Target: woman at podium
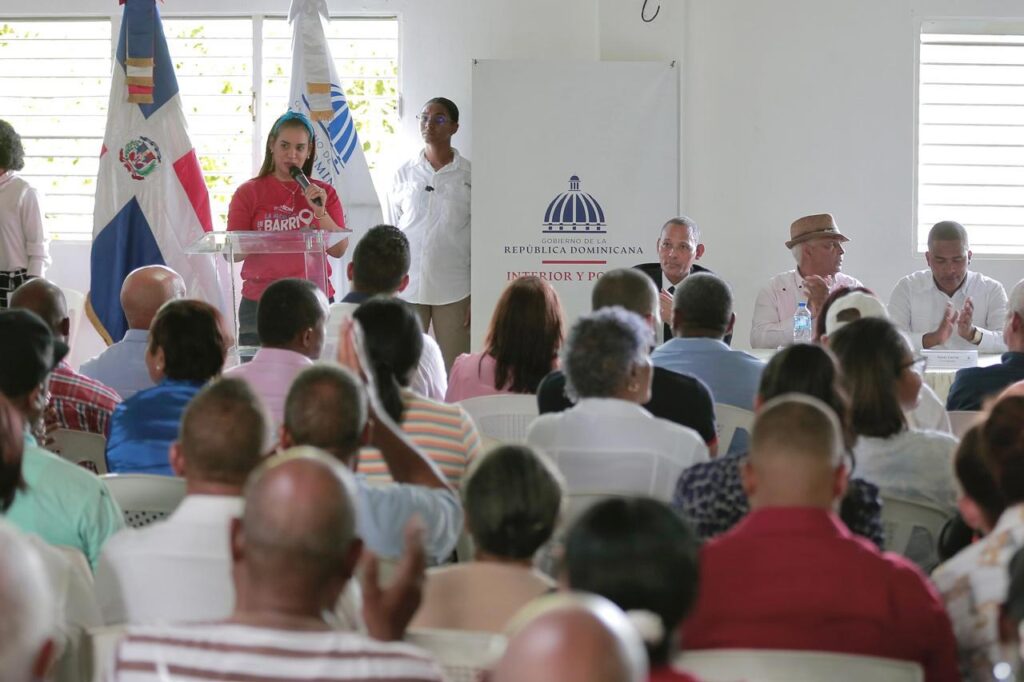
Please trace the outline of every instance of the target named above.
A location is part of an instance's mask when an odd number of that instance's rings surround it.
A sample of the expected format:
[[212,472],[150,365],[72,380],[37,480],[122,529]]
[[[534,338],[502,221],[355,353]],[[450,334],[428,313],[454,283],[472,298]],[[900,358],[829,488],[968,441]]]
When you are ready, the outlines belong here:
[[[301,113],[288,111],[274,123],[267,140],[265,158],[257,176],[241,185],[234,194],[230,203],[227,230],[233,231],[281,232],[304,229],[343,230],[345,226],[342,206],[335,190],[322,181],[310,179],[315,154],[313,126],[309,119]],[[251,254],[246,257],[241,273],[243,283],[242,298],[239,308],[239,345],[257,346],[256,315],[258,301],[266,287],[276,280],[289,277],[305,278],[304,260],[302,254]],[[329,255],[340,258],[349,246],[346,238],[326,250]],[[328,263],[328,296],[333,297]]]

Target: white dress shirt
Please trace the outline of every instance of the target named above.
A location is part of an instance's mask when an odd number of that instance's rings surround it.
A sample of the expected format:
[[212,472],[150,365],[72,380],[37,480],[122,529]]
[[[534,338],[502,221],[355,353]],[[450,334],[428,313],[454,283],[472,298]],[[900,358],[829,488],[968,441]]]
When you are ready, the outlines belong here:
[[890,319],[901,329],[909,333],[916,349],[923,349],[923,335],[935,331],[938,327],[948,302],[952,302],[957,311],[961,311],[968,296],[973,300],[973,323],[982,333],[982,340],[978,346],[960,336],[955,326],[949,340],[932,349],[957,350],[977,350],[984,353],[1000,353],[1006,350],[1002,335],[1007,309],[1007,296],[1001,283],[977,272],[969,271],[962,285],[951,297],[939,290],[929,269],[925,269],[902,278],[896,285],[890,297],[888,308]]
[[966,672],[969,680],[991,680],[993,665],[1003,659],[1000,643],[999,624],[1001,605],[1006,599],[1008,587],[1008,569],[1011,558],[1024,544],[1024,505],[1019,504],[1005,509],[992,531],[988,535],[964,549],[933,572],[932,579],[943,599],[956,636],[962,671]]
[[80,373],[107,385],[119,394],[124,401],[136,393],[155,385],[148,372],[145,361],[148,339],[148,329],[128,329],[121,341],[110,346],[97,356],[82,364]]
[[[448,388],[448,379],[441,351],[435,339],[425,332],[423,338],[423,348],[415,374],[410,380],[410,388],[417,393],[437,401],[443,401]],[[326,327],[327,331],[324,347],[321,356],[323,360],[336,361],[340,334],[340,328],[343,322],[351,317],[354,310],[358,307],[358,303],[341,301],[331,305]]]
[[[556,460],[562,451],[591,451],[595,453],[620,453],[623,458],[637,452],[657,452],[674,462],[670,471],[653,482],[653,489],[647,493],[664,500],[670,499],[680,472],[691,465],[709,460],[709,453],[705,443],[696,431],[667,420],[655,417],[642,407],[632,402],[614,398],[583,398],[564,412],[543,414],[533,421],[528,430],[526,440],[530,446],[544,451]],[[563,464],[558,464],[566,477],[570,492],[577,492],[575,484],[583,479],[599,478],[599,487],[609,491],[616,488],[619,481],[614,470],[602,462],[599,467],[590,467],[590,472],[566,471]]]
[[[793,342],[793,317],[798,307],[798,302],[808,300],[803,291],[803,278],[796,269],[774,276],[758,293],[753,316],[750,340],[752,348],[775,348]],[[843,287],[858,287],[863,286],[859,280],[840,272],[834,275],[830,291]]]
[[471,240],[470,223],[471,163],[453,149],[454,157],[451,163],[435,171],[422,150],[416,157],[406,162],[396,172],[388,199],[389,221],[404,232],[409,241],[411,258],[408,287],[400,294],[402,298],[412,303],[428,305],[442,305],[456,302],[470,296],[470,252]]
[[0,175],[0,271],[8,272],[25,268],[32,276],[43,276],[46,265],[50,262],[47,237],[43,225],[38,192],[11,170]]

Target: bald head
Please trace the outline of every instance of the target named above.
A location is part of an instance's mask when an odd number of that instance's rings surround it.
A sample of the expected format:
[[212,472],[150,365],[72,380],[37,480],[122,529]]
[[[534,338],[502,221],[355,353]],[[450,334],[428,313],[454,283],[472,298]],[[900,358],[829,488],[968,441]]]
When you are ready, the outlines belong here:
[[513,635],[493,677],[493,682],[641,682],[647,679],[646,651],[637,631],[622,611],[608,600],[596,596],[577,594],[560,594],[536,600],[515,619],[527,621]]
[[845,469],[842,464],[843,447],[841,426],[833,410],[821,400],[807,395],[791,393],[782,395],[765,403],[760,410],[753,426],[750,454],[743,470],[743,482],[753,508],[779,506],[812,507],[829,508],[844,491]]
[[615,306],[620,306],[631,312],[646,317],[658,309],[658,292],[653,282],[648,276],[637,270],[629,268],[622,268],[609,271],[599,278],[592,291],[592,310],[596,311],[600,309]]
[[130,329],[141,329],[148,330],[153,318],[161,306],[168,301],[185,297],[186,289],[184,279],[173,270],[165,266],[151,265],[139,268],[131,272],[124,280],[120,294],[121,305]]
[[244,595],[272,591],[299,600],[325,601],[326,607],[331,607],[336,599],[324,595],[333,591],[339,592],[351,575],[362,546],[356,537],[351,475],[323,452],[311,447],[291,448],[269,459],[250,478],[245,491],[245,511],[240,527],[234,530],[236,570],[241,563],[245,577],[242,585],[235,584],[241,604]]
[[34,278],[20,285],[11,296],[9,303],[10,308],[19,308],[29,310],[37,314],[50,328],[56,338],[66,342],[70,329],[70,325],[65,297],[62,291],[58,286],[43,278]]

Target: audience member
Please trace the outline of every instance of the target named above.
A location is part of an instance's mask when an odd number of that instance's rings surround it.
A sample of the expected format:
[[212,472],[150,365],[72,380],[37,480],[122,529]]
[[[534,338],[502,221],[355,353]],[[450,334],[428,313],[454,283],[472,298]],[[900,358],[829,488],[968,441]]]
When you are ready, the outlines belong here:
[[121,287],[120,301],[128,326],[123,338],[92,359],[82,364],[79,372],[112,388],[125,400],[141,390],[152,387],[154,383],[149,374],[145,360],[149,327],[158,310],[168,301],[186,297],[186,288],[183,278],[173,270],[163,265],[150,265],[138,268],[127,275]]
[[562,308],[557,293],[550,284],[535,275],[516,279],[506,287],[495,307],[487,333],[484,352],[458,355],[450,371],[446,402],[455,402],[474,397],[502,393],[535,393],[542,379],[557,366],[558,352],[564,340]]
[[896,284],[889,301],[889,313],[892,320],[899,328],[909,333],[915,349],[978,350],[982,352],[1001,352],[1006,349],[1001,332],[1007,307],[1007,296],[1000,282],[968,269],[972,257],[967,232],[961,224],[953,221],[942,221],[934,225],[929,232],[925,257],[929,267],[904,277]]
[[985,400],[1011,384],[1024,379],[1024,279],[1011,290],[1006,318],[1003,328],[1003,337],[1008,352],[1004,353],[999,364],[986,367],[975,367],[962,369],[957,372],[947,398],[946,406],[947,410],[981,410]]
[[750,340],[753,348],[775,348],[793,341],[793,317],[801,300],[805,300],[812,317],[817,317],[823,303],[832,289],[842,286],[862,287],[859,281],[841,272],[844,249],[842,245],[848,238],[840,232],[831,213],[801,217],[790,226],[790,240],[785,243],[797,262],[797,268],[775,276],[758,293],[754,313]]
[[242,488],[248,476],[260,463],[266,417],[260,402],[244,381],[236,378],[222,378],[209,384],[196,394],[184,411],[177,440],[170,447],[170,462],[174,474],[185,478],[187,494],[174,512],[165,520],[137,529],[126,529],[111,538],[102,553],[96,575],[96,592],[106,624],[192,621],[227,618],[235,602],[230,577],[229,528],[232,519],[242,514]]
[[225,333],[222,329],[223,321],[218,311],[207,303],[197,300],[184,299],[169,301],[160,309],[151,326],[145,363],[156,386],[139,392],[118,406],[114,413],[106,453],[108,470],[114,473],[143,473],[173,475],[169,458],[169,448],[177,436],[182,414],[187,404],[211,378],[220,373],[226,356]]
[[951,464],[957,441],[949,434],[909,429],[904,412],[916,407],[922,381],[923,359],[915,357],[903,336],[890,321],[878,318],[864,318],[848,324],[829,337],[829,346],[839,359],[852,402],[852,426],[858,438],[854,451],[860,475],[881,487],[883,493],[912,498],[939,506],[952,516],[956,511],[956,491]]
[[[741,472],[747,459],[747,452],[728,454],[704,463],[697,464],[683,471],[676,484],[672,506],[691,522],[700,538],[706,540],[725,532],[737,524],[749,511],[750,505],[742,483]],[[846,453],[852,461],[851,449],[855,439],[850,428],[850,404],[842,385],[842,376],[834,356],[823,347],[809,344],[792,344],[775,354],[764,369],[755,401],[756,409],[775,397],[792,393],[808,395],[821,400],[833,410],[844,428]],[[878,486],[859,478],[851,478],[839,508],[840,518],[852,532],[870,540],[881,548],[884,541]]]
[[976,681],[993,680],[993,666],[1003,659],[999,634],[999,609],[1007,594],[1008,568],[1011,557],[1024,546],[1024,397],[1012,396],[997,401],[981,429],[981,455],[993,476],[1006,506],[991,532],[936,569],[932,578],[943,597],[956,633],[961,667],[966,679]]
[[927,682],[958,680],[951,624],[935,591],[915,566],[897,555],[880,553],[869,541],[855,538],[830,510],[846,486],[843,427],[831,409],[818,399],[793,393],[773,399],[762,407],[754,426],[749,457],[743,468],[743,481],[753,511],[729,532],[705,545],[701,551],[701,588],[694,614],[685,622],[682,640],[688,649],[741,648],[812,650],[876,656],[913,661],[923,666]]
[[[48,386],[51,397],[46,419],[48,429],[59,428],[98,434],[106,437],[109,432],[112,412],[121,401],[121,397],[111,388],[73,370],[66,360],[62,360],[50,375]],[[65,297],[61,289],[54,284],[42,278],[34,278],[21,285],[10,297],[9,308],[30,310],[40,317],[50,328],[56,340],[67,345],[70,332],[70,322]]]
[[[4,540],[10,535],[15,535],[34,549],[43,564],[49,590],[54,600],[56,655],[55,679],[59,682],[77,682],[92,672],[84,670],[83,643],[87,629],[103,624],[93,591],[90,571],[72,563],[66,553],[48,545],[36,535],[23,534],[2,517],[23,484],[21,480],[21,466],[24,449],[22,416],[5,397],[0,394],[0,554],[20,551],[19,543],[9,544]],[[6,673],[13,669],[4,666],[5,658],[0,653],[0,669]],[[0,596],[0,613],[9,607]],[[10,633],[4,626],[0,624],[0,632]]]
[[639,264],[633,267],[650,277],[657,289],[659,296],[660,317],[664,322],[663,329],[659,330],[663,341],[669,340],[673,334],[671,327],[673,294],[676,288],[689,274],[710,271],[695,262],[703,256],[706,247],[701,241],[701,231],[697,223],[687,216],[679,216],[671,219],[662,226],[656,245],[659,262]]
[[[717,437],[713,399],[707,386],[697,377],[654,366],[650,400],[642,406],[653,415],[696,430],[704,440],[713,456],[717,451]],[[606,272],[597,282],[592,290],[592,307],[594,311],[615,306],[619,306],[644,318],[653,332],[661,325],[658,310],[658,293],[653,284],[634,269],[617,269]],[[565,374],[560,370],[555,370],[544,379],[538,388],[538,404],[540,413],[559,412],[569,408],[574,404],[565,393]]]
[[[50,544],[68,546],[80,550],[94,569],[103,545],[109,537],[124,526],[122,513],[100,479],[84,469],[40,447],[28,427],[23,432],[24,447],[21,465],[21,485],[5,515],[8,520],[25,532],[38,535]],[[25,310],[0,311],[0,391],[19,412],[26,425],[40,423],[48,401],[47,378],[68,352],[67,345],[54,338],[48,326],[35,314]]]
[[521,611],[511,626],[512,634],[505,652],[491,678],[493,682],[643,682],[648,679],[648,666],[643,642],[636,628],[619,608],[602,596],[578,594],[555,594],[536,600]]
[[449,556],[457,543],[463,520],[462,511],[456,496],[436,467],[417,449],[379,406],[375,404],[370,415],[366,393],[351,372],[333,365],[317,364],[299,374],[293,383],[286,400],[281,442],[285,448],[297,445],[313,446],[327,452],[353,472],[358,469],[360,446],[369,443],[378,447],[394,485],[370,485],[362,473],[356,475],[359,535],[370,549],[379,555],[391,558],[399,555],[402,547],[403,530],[413,516],[420,515],[427,529],[426,552],[438,564]]
[[[402,231],[390,225],[381,224],[369,229],[357,243],[348,267],[348,278],[352,289],[342,300],[331,305],[327,327],[327,338],[321,358],[336,359],[341,327],[359,305],[373,296],[380,295],[395,297],[408,286],[410,261],[409,241]],[[433,400],[444,400],[448,382],[447,374],[440,348],[433,337],[423,332],[423,350],[415,373],[410,380],[411,389]]]
[[533,567],[533,560],[539,549],[550,540],[560,516],[564,485],[560,474],[545,458],[524,446],[504,444],[473,462],[462,490],[466,526],[475,547],[474,561],[433,569],[427,573],[423,602],[412,623],[412,627],[502,632],[513,615],[528,602],[554,589],[554,581]]
[[735,322],[732,292],[724,281],[712,274],[702,273],[686,278],[676,289],[673,302],[672,321],[674,337],[655,350],[651,357],[655,366],[696,376],[709,387],[716,403],[730,405],[751,411],[764,363],[748,353],[730,349],[722,338],[733,329]]
[[964,433],[954,456],[954,469],[958,485],[958,498],[957,505],[961,516],[967,525],[981,537],[987,536],[995,526],[1006,507],[1006,501],[982,451],[983,445],[982,432],[984,424],[977,424]]
[[572,526],[565,541],[565,561],[562,580],[573,590],[594,593],[611,600],[633,618],[654,617],[657,622],[647,631],[643,631],[651,671],[649,679],[653,682],[694,682],[694,677],[673,670],[671,663],[677,652],[678,628],[696,601],[698,589],[698,542],[692,530],[664,503],[647,498],[616,498],[600,502],[586,511]]
[[45,577],[46,569],[35,548],[9,524],[0,520],[0,669],[6,682],[31,682],[48,679],[58,652],[55,598]]
[[[816,325],[819,329],[818,340],[827,346],[829,336],[850,322],[867,317],[874,317],[888,319],[888,314],[884,305],[871,291],[863,287],[850,288],[841,286],[831,293],[822,308]],[[927,383],[922,382],[916,406],[903,411],[909,427],[913,429],[932,430],[952,434],[951,421],[943,403],[932,388]]]
[[266,442],[271,448],[283,421],[284,403],[289,388],[296,375],[319,359],[324,343],[328,302],[326,296],[314,283],[304,279],[286,278],[275,281],[266,288],[257,305],[257,332],[261,346],[251,361],[225,371],[223,375],[246,380],[268,411],[267,429],[270,436]]
[[[673,484],[682,470],[694,464],[708,459],[708,448],[697,432],[672,422],[654,417],[641,406],[651,399],[652,366],[648,352],[652,335],[650,325],[640,316],[616,306],[580,317],[571,330],[561,356],[569,392],[579,398],[577,404],[562,413],[542,414],[530,425],[526,439],[528,444],[558,459],[562,453],[573,460],[557,462],[572,493],[581,483],[578,477],[586,475],[588,489],[601,488],[608,492],[616,490],[632,493],[644,492],[666,500],[670,499]],[[657,457],[657,480],[648,482],[651,490],[641,491],[631,489],[637,482],[619,471],[595,467],[586,463],[587,456],[599,451],[619,453],[621,457],[640,457],[642,452]]]
[[[467,412],[460,405],[451,405],[429,399],[408,387],[420,356],[422,335],[418,316],[408,304],[396,298],[376,297],[360,305],[353,315],[364,335],[366,355],[371,365],[383,407],[414,444],[438,466],[453,487],[459,488],[469,462],[481,452],[481,442],[476,427]],[[376,449],[366,448],[360,455],[359,470],[375,482],[389,482],[392,478],[386,461]]]
[[[331,610],[354,573],[363,546],[356,533],[356,502],[350,498],[351,477],[324,455],[305,454],[313,448],[299,448],[272,459],[252,476],[246,487],[243,517],[231,525],[231,552],[236,603],[231,617],[222,622],[181,625],[142,626],[130,628],[117,650],[112,681],[166,680],[169,661],[195,678],[214,679],[422,680],[441,682],[440,668],[426,654],[407,644],[379,642],[357,633],[336,629],[330,618]],[[422,554],[413,547],[403,560],[389,594],[383,595],[376,583],[376,563],[367,564],[364,612],[370,635],[379,641],[400,639],[417,600],[417,582],[422,576]]]

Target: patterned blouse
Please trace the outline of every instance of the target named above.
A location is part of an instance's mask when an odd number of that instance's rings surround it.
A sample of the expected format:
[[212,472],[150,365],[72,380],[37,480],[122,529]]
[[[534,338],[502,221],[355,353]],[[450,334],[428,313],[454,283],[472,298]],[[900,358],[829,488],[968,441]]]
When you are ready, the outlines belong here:
[[[749,504],[741,483],[740,468],[748,453],[724,454],[708,462],[696,464],[683,471],[677,482],[671,505],[691,522],[700,539],[705,540],[726,532],[749,512]],[[868,539],[881,548],[884,540],[884,532],[881,520],[881,506],[878,487],[862,479],[851,478],[840,508],[840,517],[851,531]]]

